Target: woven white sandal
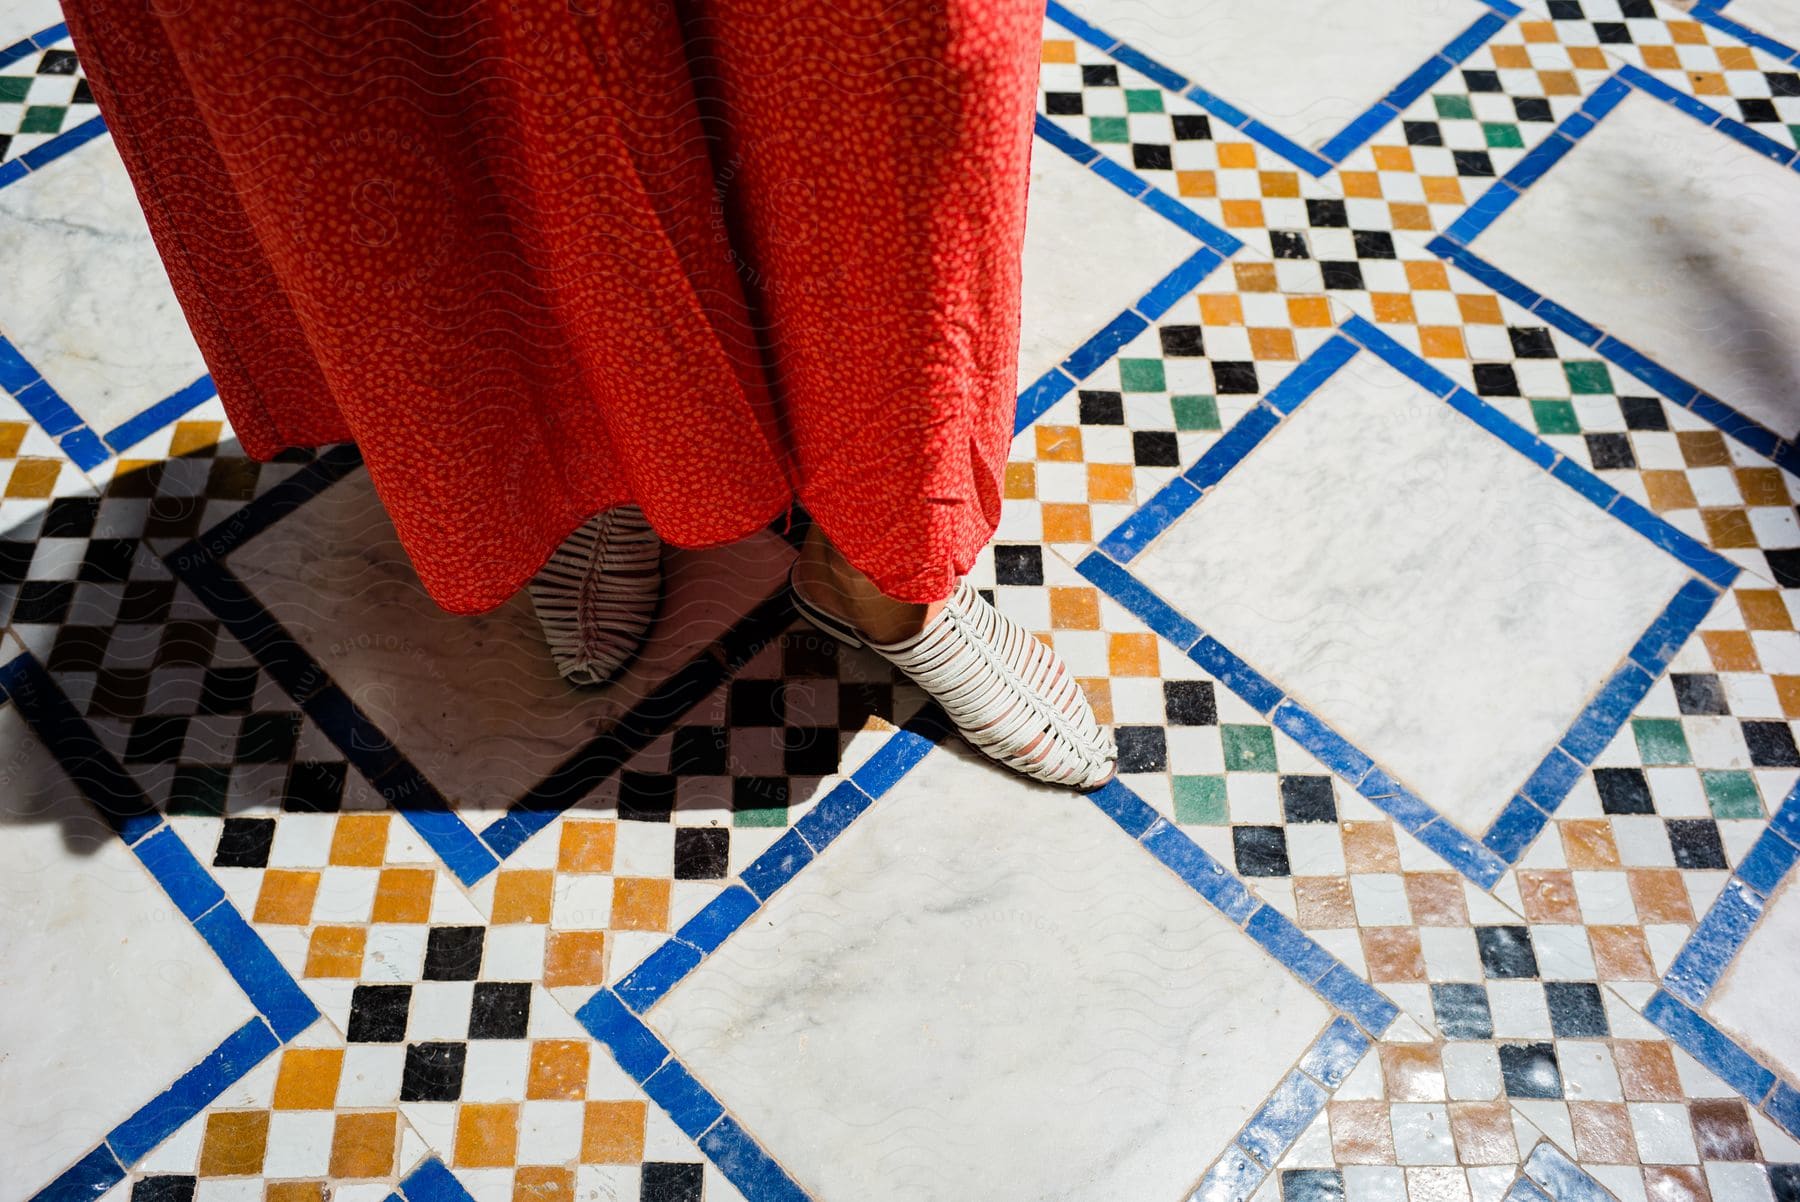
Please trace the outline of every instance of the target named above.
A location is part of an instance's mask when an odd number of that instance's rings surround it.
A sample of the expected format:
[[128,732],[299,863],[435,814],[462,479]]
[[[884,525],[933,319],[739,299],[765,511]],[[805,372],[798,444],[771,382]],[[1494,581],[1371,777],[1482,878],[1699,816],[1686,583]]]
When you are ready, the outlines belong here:
[[626,505],[600,512],[569,536],[526,587],[560,675],[575,685],[599,685],[613,678],[634,658],[654,617],[662,596],[661,541],[636,505]]
[[899,643],[881,644],[866,639],[801,596],[790,573],[789,587],[798,611],[818,628],[852,646],[867,646],[884,657],[937,701],[973,747],[1004,765],[1036,780],[1083,789],[1099,786],[1111,778],[1117,753],[1112,737],[1100,727],[1093,710],[1061,658],[1051,648],[990,605],[965,581],[959,583],[938,615],[916,635]]

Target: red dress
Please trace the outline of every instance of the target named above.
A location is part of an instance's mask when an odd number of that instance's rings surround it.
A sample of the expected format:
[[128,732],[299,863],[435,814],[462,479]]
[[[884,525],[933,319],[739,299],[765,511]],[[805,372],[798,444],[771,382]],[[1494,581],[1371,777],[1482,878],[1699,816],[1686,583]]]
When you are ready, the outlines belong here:
[[668,542],[699,547],[740,538],[776,518],[797,498],[850,560],[896,599],[941,599],[994,531],[1014,408],[1021,252],[1042,0],[475,0],[437,7],[412,0],[83,0],[67,14],[73,37],[184,310],[246,452],[264,459],[287,447],[353,440],[430,596],[452,612],[482,612],[514,594],[572,529],[603,508],[635,500]]

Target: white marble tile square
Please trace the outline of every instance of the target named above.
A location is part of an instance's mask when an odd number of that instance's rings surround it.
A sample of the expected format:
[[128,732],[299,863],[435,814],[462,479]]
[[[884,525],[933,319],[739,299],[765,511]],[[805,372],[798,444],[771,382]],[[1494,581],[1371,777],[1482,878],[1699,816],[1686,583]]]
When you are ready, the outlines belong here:
[[950,749],[936,750],[647,1015],[676,1054],[820,1202],[932,1198],[1182,1198],[1330,1018],[1329,1008],[1083,798],[1031,783]]
[[1689,576],[1677,561],[1366,351],[1334,375],[1134,562],[1132,570],[1149,586],[1470,833],[1483,832]]
[[99,819],[12,706],[0,707],[0,756],[8,764],[5,789],[0,789],[0,985],[7,998],[0,1015],[0,1198],[11,1202],[30,1197],[254,1015],[253,1008],[217,958],[135,856]]
[[1252,5],[1223,0],[1086,0],[1073,6],[1077,14],[1119,39],[1173,68],[1204,88],[1304,146],[1319,147],[1385,95],[1491,9],[1473,0],[1261,0]]
[[163,270],[132,186],[109,136],[102,136],[0,190],[0,274],[9,284],[0,294],[0,329],[89,425],[102,434],[197,380],[207,370]]
[[1202,246],[1191,235],[1040,138],[1033,143],[1023,259],[1022,314],[1018,385],[1023,389],[1058,364],[1123,311],[1130,308],[1164,276]]
[[1722,1029],[1783,1074],[1789,1082],[1800,1082],[1800,1024],[1795,1021],[1794,997],[1800,992],[1800,962],[1796,962],[1795,949],[1800,946],[1800,889],[1794,882],[1800,875],[1792,872],[1769,900],[1760,920],[1707,1000],[1703,1011]]
[[1800,224],[1792,219],[1800,200],[1800,175],[1636,89],[1471,244],[1476,253],[1784,437],[1800,432],[1800,344],[1791,335],[1800,325]]

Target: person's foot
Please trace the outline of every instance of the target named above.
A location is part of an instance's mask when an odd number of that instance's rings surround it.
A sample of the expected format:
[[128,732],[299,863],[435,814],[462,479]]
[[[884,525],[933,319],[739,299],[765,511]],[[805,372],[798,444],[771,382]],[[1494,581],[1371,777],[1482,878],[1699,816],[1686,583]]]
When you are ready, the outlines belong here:
[[570,535],[526,587],[560,675],[575,685],[599,685],[611,680],[636,656],[659,605],[663,587],[660,540],[636,505],[602,511]]
[[1095,788],[1112,778],[1117,751],[1067,667],[1053,649],[989,605],[966,581],[959,583],[948,600],[928,606],[910,605],[882,596],[814,527],[790,574],[791,590],[800,613],[823,631],[853,645],[869,645],[932,696],[977,750],[1033,779],[1079,788]]

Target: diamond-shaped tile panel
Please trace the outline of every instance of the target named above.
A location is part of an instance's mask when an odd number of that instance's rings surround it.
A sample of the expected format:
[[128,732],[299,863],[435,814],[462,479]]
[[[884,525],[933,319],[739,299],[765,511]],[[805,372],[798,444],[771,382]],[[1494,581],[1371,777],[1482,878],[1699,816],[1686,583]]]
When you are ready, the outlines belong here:
[[0,68],[0,162],[17,158],[57,135],[99,115],[71,43],[66,37],[41,50],[26,54]]

